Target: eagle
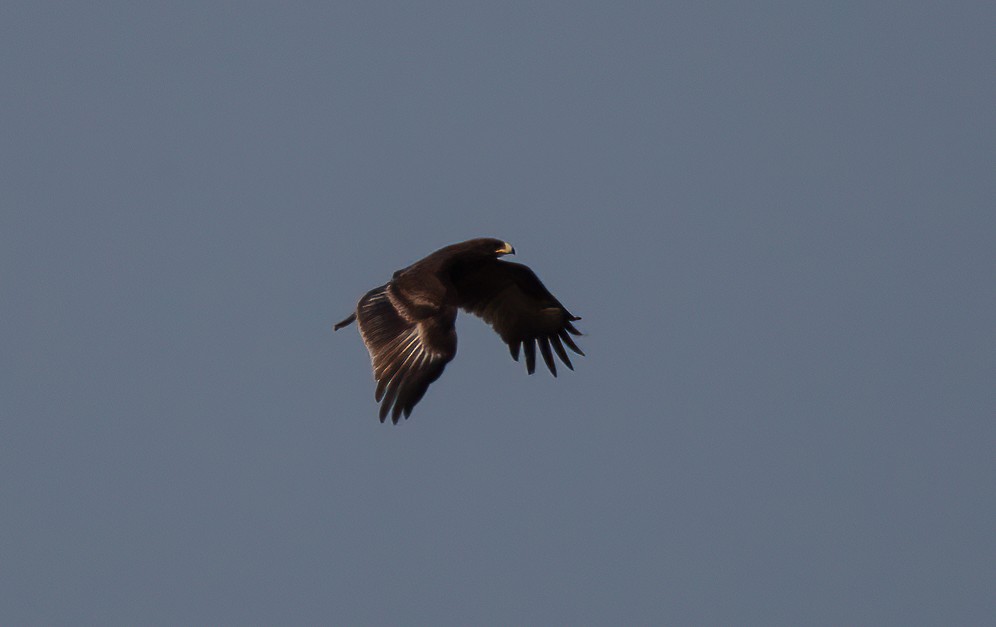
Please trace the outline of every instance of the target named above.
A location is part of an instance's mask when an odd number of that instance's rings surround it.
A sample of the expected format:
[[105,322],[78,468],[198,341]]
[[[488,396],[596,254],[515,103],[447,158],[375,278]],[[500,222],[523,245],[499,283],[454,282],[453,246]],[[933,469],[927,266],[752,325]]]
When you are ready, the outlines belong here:
[[357,320],[360,334],[370,354],[376,386],[375,399],[381,403],[379,417],[382,424],[390,413],[394,425],[402,415],[407,419],[432,382],[439,378],[457,351],[457,338],[454,325],[458,308],[481,318],[491,326],[508,346],[513,360],[518,361],[521,347],[528,374],[535,372],[536,346],[550,371],[556,378],[557,370],[553,352],[572,371],[573,366],[564,345],[578,355],[585,355],[570,335],[582,335],[573,322],[581,319],[571,314],[549,291],[530,268],[521,264],[500,260],[502,256],[516,253],[511,244],[495,238],[477,238],[442,248],[407,267],[395,272],[389,282],[366,293],[359,301],[354,312],[332,328],[338,330]]

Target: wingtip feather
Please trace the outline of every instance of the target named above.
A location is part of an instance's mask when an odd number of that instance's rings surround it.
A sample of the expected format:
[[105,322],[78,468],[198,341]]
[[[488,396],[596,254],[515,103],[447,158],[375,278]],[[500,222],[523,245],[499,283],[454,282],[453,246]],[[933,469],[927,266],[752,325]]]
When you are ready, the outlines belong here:
[[333,325],[333,330],[336,331],[340,329],[351,324],[356,318],[356,312],[354,311],[349,317]]
[[533,337],[523,341],[523,347],[526,359],[527,373],[531,375],[535,370],[535,345]]
[[570,370],[574,369],[572,364],[558,335],[550,335],[550,342],[558,356],[561,360]]
[[555,378],[557,377],[556,364],[553,358],[550,348],[548,337],[542,337],[538,338],[538,342],[541,354],[547,366],[551,373]]
[[570,336],[564,329],[559,332],[559,336],[568,347],[573,351],[581,356],[585,356],[584,352],[580,349]]

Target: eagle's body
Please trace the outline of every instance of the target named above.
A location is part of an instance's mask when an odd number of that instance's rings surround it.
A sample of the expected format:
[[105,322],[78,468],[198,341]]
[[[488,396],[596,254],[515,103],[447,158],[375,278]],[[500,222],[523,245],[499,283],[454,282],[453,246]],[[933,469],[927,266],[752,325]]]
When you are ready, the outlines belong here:
[[354,314],[334,326],[336,330],[357,320],[361,335],[370,355],[377,385],[375,398],[382,403],[379,415],[382,422],[390,412],[395,424],[403,413],[406,418],[432,382],[439,378],[447,363],[456,355],[457,343],[454,322],[459,308],[479,316],[491,325],[507,344],[514,359],[518,360],[520,346],[525,354],[528,373],[534,373],[536,344],[552,374],[557,376],[550,346],[568,367],[574,369],[562,344],[583,355],[569,334],[581,335],[571,322],[578,320],[557,301],[529,268],[523,265],[499,260],[499,256],[515,252],[511,245],[495,239],[481,238],[448,246],[395,273],[390,282],[369,292],[360,299]]

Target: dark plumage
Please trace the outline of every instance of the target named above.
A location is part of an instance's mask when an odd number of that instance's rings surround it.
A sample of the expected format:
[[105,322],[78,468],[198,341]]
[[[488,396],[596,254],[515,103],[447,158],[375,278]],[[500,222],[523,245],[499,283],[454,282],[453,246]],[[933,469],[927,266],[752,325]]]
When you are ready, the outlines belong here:
[[445,247],[394,274],[390,282],[372,290],[361,298],[354,313],[333,327],[337,330],[357,320],[361,336],[370,354],[376,385],[375,399],[381,403],[380,420],[384,422],[389,412],[395,425],[402,414],[407,418],[433,381],[439,378],[447,364],[456,355],[457,343],[454,322],[459,308],[478,316],[490,324],[508,345],[512,356],[517,362],[521,347],[529,375],[535,371],[536,346],[553,376],[557,374],[553,351],[568,368],[574,369],[563,345],[580,355],[584,355],[569,334],[581,335],[571,322],[581,319],[572,315],[546,288],[533,272],[525,265],[499,260],[500,256],[516,252],[510,245],[498,239],[479,238]]

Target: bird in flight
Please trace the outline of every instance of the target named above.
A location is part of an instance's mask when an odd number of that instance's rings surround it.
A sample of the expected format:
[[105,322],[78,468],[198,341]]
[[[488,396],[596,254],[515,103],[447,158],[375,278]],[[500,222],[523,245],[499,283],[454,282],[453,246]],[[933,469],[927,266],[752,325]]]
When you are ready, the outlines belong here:
[[440,377],[446,365],[456,355],[457,339],[454,324],[458,308],[474,314],[490,324],[508,346],[512,358],[518,362],[521,347],[529,375],[535,371],[536,346],[553,376],[557,374],[553,351],[567,367],[574,370],[564,345],[576,353],[585,355],[570,336],[581,334],[572,322],[580,319],[569,312],[547,289],[531,269],[524,265],[498,259],[515,251],[510,244],[494,238],[477,238],[442,248],[409,266],[394,273],[390,282],[365,293],[350,316],[332,327],[337,330],[357,320],[360,334],[370,354],[376,385],[375,400],[381,403],[379,416],[382,423],[390,412],[393,424],[397,424],[402,414],[407,418],[430,384]]

